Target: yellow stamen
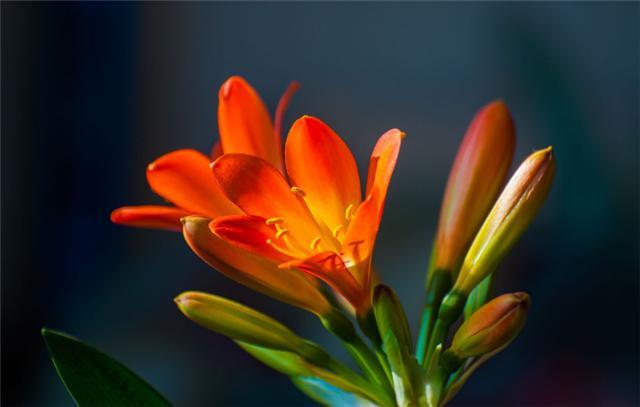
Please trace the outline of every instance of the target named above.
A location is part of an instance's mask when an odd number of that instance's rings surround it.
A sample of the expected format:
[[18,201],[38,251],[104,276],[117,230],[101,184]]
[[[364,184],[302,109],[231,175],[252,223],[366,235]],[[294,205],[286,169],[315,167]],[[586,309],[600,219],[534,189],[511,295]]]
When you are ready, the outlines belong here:
[[319,243],[320,243],[321,239],[319,236],[314,238],[310,245],[311,250],[315,250]]
[[333,236],[336,238],[338,238],[338,234],[342,232],[344,228],[344,226],[340,224],[341,225],[336,226],[332,232]]
[[299,257],[293,253],[284,248],[283,248],[278,245],[274,243],[272,239],[268,238],[266,241],[266,243],[273,247],[275,250],[284,255],[293,258]]
[[302,197],[305,197],[306,195],[306,194],[301,188],[297,187],[293,186],[295,187],[291,187],[291,192],[292,192]]
[[289,232],[289,230],[287,229],[281,228],[283,229],[278,229],[276,233],[276,238],[279,238],[285,234]]
[[349,204],[346,209],[345,214],[345,216],[346,220],[350,220],[354,207],[354,205],[353,204]]
[[284,218],[278,217],[274,217],[267,219],[266,222],[267,225],[279,224],[284,222]]

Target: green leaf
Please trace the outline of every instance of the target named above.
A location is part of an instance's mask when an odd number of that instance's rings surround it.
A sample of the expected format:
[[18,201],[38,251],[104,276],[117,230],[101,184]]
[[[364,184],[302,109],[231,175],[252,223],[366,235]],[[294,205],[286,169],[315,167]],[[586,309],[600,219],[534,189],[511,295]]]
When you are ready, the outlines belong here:
[[169,402],[148,384],[123,365],[104,353],[83,343],[76,339],[62,333],[43,328],[41,331],[50,355],[59,376],[70,394],[78,406],[170,406]]

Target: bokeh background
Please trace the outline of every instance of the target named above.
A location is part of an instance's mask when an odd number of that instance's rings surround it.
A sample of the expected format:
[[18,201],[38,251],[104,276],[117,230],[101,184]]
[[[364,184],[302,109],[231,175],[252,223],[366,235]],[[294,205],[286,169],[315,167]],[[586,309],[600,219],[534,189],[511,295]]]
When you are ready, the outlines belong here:
[[323,118],[340,133],[354,151],[362,170],[376,138],[390,127],[400,127],[408,133],[393,181],[378,246],[377,260],[383,279],[396,288],[417,330],[427,256],[448,171],[467,124],[477,110],[492,99],[503,98],[511,108],[518,129],[517,163],[533,150],[553,144],[558,162],[557,179],[546,206],[499,271],[498,292],[524,290],[532,294],[533,304],[526,329],[508,349],[480,369],[455,400],[454,405],[638,406],[639,280],[638,261],[639,3],[92,3],[2,3],[2,405],[72,405],[48,358],[38,330],[44,326],[66,331],[114,355],[154,385],[177,405],[309,405],[309,401],[284,378],[251,359],[232,343],[189,322],[177,310],[171,298],[192,288],[224,295],[257,307],[342,355],[340,347],[311,316],[254,293],[212,271],[187,249],[179,234],[123,228],[109,223],[109,212],[120,205],[160,202],[145,186],[145,165],[169,150],[186,147],[208,151],[216,138],[217,89],[230,74],[242,74],[259,90],[272,110],[290,79],[303,83],[287,116],[287,123],[306,112]]

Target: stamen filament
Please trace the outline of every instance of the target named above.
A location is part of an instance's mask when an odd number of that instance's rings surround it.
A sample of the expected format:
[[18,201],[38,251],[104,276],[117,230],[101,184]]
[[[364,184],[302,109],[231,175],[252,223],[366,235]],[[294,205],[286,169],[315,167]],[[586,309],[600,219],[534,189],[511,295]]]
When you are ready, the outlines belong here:
[[318,236],[314,238],[310,245],[311,250],[316,250],[317,247],[321,240],[321,238],[322,237]]

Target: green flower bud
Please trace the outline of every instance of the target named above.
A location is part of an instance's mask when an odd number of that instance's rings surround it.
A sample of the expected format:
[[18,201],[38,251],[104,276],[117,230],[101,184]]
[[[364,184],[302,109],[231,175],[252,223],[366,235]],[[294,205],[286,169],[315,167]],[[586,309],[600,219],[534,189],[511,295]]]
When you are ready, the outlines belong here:
[[190,319],[203,327],[224,335],[234,340],[272,349],[289,351],[298,354],[305,351],[308,347],[305,341],[279,322],[257,311],[228,299],[200,292],[186,292],[176,297],[175,301],[182,313]]
[[529,225],[541,207],[550,189],[555,173],[555,160],[552,153],[552,148],[548,147],[532,154],[521,164],[504,189],[474,240],[465,258],[460,272],[454,286],[453,290],[468,295],[477,284],[493,271]]

